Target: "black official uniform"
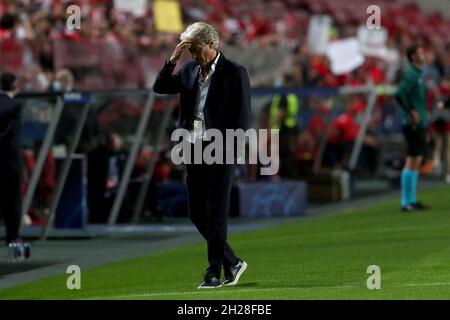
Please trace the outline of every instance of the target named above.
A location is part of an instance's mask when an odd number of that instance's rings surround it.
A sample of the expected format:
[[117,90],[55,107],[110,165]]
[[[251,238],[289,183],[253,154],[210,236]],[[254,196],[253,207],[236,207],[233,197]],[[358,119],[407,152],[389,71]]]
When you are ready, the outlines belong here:
[[0,93],[0,214],[5,220],[7,234],[6,241],[8,243],[18,238],[18,232],[20,223],[21,209],[21,172],[22,168],[20,150],[20,139],[21,119],[22,105],[15,99],[10,97],[4,93]]

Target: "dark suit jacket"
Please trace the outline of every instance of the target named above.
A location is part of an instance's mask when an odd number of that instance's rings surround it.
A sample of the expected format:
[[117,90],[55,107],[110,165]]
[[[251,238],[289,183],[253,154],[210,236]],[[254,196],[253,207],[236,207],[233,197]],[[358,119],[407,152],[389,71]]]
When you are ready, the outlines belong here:
[[0,93],[0,176],[8,175],[8,176],[20,174],[21,170],[20,142],[21,118],[22,106],[16,99],[12,99],[8,96],[6,94]]
[[[207,129],[213,128],[218,129],[225,135],[225,129],[236,129],[240,128],[246,131],[249,127],[250,119],[250,84],[248,75],[245,67],[229,60],[221,52],[210,85],[204,108],[205,125]],[[191,129],[192,127],[198,88],[198,81],[200,66],[193,61],[186,62],[178,72],[173,73],[176,66],[167,61],[160,71],[154,84],[153,89],[156,93],[163,94],[175,94],[180,93],[180,109],[177,124],[177,128]]]

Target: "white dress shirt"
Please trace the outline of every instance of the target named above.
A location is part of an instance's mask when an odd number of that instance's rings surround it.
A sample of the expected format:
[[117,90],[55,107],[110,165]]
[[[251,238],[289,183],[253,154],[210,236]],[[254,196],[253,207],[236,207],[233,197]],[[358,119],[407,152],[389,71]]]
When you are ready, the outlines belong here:
[[220,52],[218,52],[217,56],[211,66],[211,68],[204,80],[201,73],[201,67],[199,70],[198,83],[198,87],[196,103],[194,114],[194,128],[191,132],[191,136],[192,138],[190,142],[193,143],[198,139],[204,139],[206,136],[206,130],[204,118],[204,113],[203,113],[206,100],[211,82],[212,76],[215,71],[216,65],[220,56]]

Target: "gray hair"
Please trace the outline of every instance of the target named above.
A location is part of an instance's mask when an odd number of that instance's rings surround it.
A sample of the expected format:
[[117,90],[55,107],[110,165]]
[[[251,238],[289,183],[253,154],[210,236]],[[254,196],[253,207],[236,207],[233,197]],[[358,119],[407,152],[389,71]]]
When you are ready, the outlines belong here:
[[184,32],[180,36],[180,40],[185,40],[188,38],[193,38],[198,40],[205,44],[213,43],[215,49],[218,49],[220,40],[219,39],[219,35],[214,27],[204,22],[197,22],[188,26]]

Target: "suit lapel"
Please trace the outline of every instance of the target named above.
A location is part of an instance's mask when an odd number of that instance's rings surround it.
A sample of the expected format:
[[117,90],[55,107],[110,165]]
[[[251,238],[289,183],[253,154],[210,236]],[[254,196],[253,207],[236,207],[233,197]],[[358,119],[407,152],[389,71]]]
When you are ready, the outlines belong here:
[[205,114],[209,108],[210,104],[214,105],[214,101],[218,96],[216,93],[218,83],[221,77],[223,66],[223,61],[225,57],[224,56],[222,52],[220,52],[220,56],[217,62],[216,68],[212,76],[210,85],[206,99],[205,104]]
[[191,74],[189,85],[189,89],[194,90],[196,90],[198,87],[198,80],[200,67],[199,65],[195,65],[192,69]]
[[191,76],[189,78],[188,88],[191,93],[192,91],[192,102],[188,104],[189,109],[188,110],[188,119],[189,123],[187,125],[190,127],[194,117],[196,98],[197,98],[198,86],[198,81],[200,66],[196,65],[192,68],[191,72]]

